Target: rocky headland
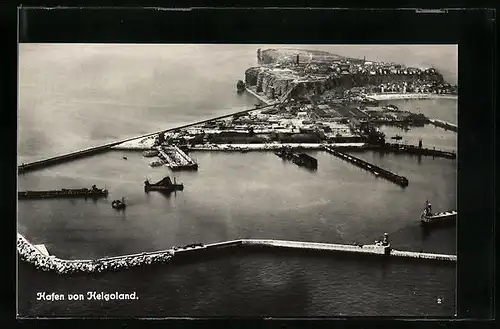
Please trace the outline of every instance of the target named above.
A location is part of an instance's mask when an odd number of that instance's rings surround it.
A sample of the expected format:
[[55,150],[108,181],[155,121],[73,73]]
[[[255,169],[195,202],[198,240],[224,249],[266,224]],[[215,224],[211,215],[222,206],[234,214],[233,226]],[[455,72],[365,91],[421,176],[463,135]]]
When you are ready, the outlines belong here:
[[257,57],[259,65],[245,70],[245,85],[270,100],[299,99],[303,98],[308,99],[315,98],[320,103],[327,103],[331,98],[340,99],[353,94],[405,93],[440,94],[457,94],[457,86],[450,85],[436,69],[432,68],[424,69],[404,66],[399,64],[375,62],[345,57],[320,51],[285,49],[270,49],[258,50]]

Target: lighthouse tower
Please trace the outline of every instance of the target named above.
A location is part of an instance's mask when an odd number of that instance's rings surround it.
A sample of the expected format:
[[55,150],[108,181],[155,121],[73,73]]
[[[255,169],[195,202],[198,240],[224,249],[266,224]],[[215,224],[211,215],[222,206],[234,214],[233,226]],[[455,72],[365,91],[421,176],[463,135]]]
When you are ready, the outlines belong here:
[[389,253],[390,255],[391,247],[390,242],[388,237],[388,233],[384,233],[383,238],[382,245],[384,248],[384,254],[388,255]]

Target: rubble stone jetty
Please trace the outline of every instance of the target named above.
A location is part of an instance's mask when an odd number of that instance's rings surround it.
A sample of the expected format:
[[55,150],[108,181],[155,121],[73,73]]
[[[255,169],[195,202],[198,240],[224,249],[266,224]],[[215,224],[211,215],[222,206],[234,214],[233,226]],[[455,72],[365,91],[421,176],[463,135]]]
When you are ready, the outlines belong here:
[[18,233],[17,238],[17,248],[20,259],[32,264],[38,269],[45,271],[51,271],[60,274],[89,273],[97,273],[109,271],[113,271],[155,263],[164,263],[170,261],[173,255],[173,251],[169,250],[157,252],[153,252],[97,259],[95,260],[63,260],[49,255],[45,248],[43,251],[32,244],[23,236]]

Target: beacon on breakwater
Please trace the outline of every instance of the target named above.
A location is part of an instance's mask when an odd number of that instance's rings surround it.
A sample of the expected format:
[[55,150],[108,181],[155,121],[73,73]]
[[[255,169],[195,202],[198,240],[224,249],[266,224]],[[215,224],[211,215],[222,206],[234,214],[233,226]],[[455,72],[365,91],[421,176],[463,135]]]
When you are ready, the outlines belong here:
[[430,226],[435,226],[439,224],[456,224],[457,211],[453,210],[449,211],[434,213],[432,211],[432,206],[430,202],[426,201],[425,207],[421,215],[421,224],[427,227]]

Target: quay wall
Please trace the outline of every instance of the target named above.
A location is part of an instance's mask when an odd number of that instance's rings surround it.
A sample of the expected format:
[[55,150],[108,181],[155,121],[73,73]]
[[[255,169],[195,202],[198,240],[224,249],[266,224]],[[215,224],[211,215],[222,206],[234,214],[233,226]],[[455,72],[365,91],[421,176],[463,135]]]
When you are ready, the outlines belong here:
[[391,100],[414,99],[458,99],[458,95],[450,94],[425,93],[424,93],[379,93],[375,94],[366,94],[365,96],[372,99],[379,101],[384,100]]
[[326,145],[340,149],[363,149],[366,144],[364,143],[333,143],[329,144],[313,143],[270,143],[268,144],[215,144],[194,146],[189,148],[190,151],[243,151],[265,151],[278,150],[284,147],[295,149],[323,150]]
[[458,132],[458,127],[457,125],[443,120],[435,119],[429,119],[429,122],[434,125],[438,127],[442,128],[446,130],[455,131],[453,132]]
[[447,151],[433,149],[423,148],[419,148],[415,146],[387,143],[378,149],[382,151],[398,153],[403,153],[417,155],[431,156],[436,157],[440,157],[452,159],[456,159],[456,153]]
[[456,159],[457,155],[456,152],[452,151],[440,150],[424,148],[418,148],[417,146],[401,144],[393,143],[387,143],[383,146],[371,144],[364,144],[360,147],[343,147],[341,143],[339,146],[332,144],[328,144],[326,145],[334,147],[337,149],[341,149],[347,151],[363,151],[363,152],[368,150],[372,151],[381,152],[401,154],[407,154],[420,156],[428,156],[444,158],[452,159]]
[[173,147],[174,149],[184,161],[188,164],[194,164],[195,162],[183,151],[178,147],[174,145]]
[[398,257],[413,258],[422,259],[437,260],[450,261],[454,262],[457,261],[457,256],[455,255],[438,254],[430,253],[421,253],[417,252],[405,251],[391,250],[390,255],[393,256]]

